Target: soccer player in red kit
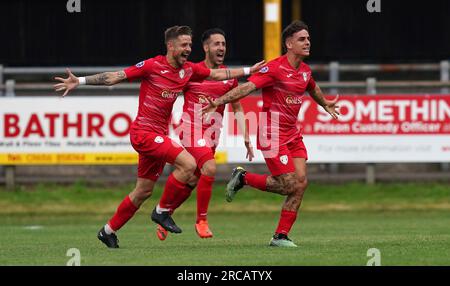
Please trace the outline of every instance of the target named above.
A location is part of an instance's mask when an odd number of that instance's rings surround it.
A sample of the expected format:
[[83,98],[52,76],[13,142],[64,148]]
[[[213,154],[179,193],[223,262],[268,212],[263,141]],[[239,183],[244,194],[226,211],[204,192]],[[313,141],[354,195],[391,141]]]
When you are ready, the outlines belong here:
[[[219,141],[220,132],[225,105],[220,106],[216,112],[214,118],[210,118],[209,122],[203,121],[201,115],[201,108],[207,104],[203,97],[214,99],[219,97],[238,85],[237,79],[218,81],[206,80],[201,82],[195,81],[188,82],[184,91],[184,102],[182,120],[180,131],[180,140],[184,148],[194,157],[197,167],[195,174],[187,184],[192,187],[197,186],[197,217],[195,227],[197,234],[202,238],[209,238],[213,236],[208,224],[207,217],[208,206],[212,193],[212,187],[216,171],[216,163],[214,157],[215,151]],[[204,32],[201,39],[205,55],[205,60],[197,64],[200,68],[221,69],[227,69],[223,64],[226,51],[225,33],[221,29],[215,28]],[[248,133],[246,131],[242,105],[237,101],[231,103],[236,118],[244,138],[245,145],[247,149],[247,156],[251,162],[254,155]],[[175,199],[174,210],[185,201],[190,195],[192,189],[186,188],[184,193],[180,193]],[[157,230],[157,235],[160,240],[164,240],[167,236],[167,231],[158,225]]]
[[[214,101],[209,101],[209,105],[203,109],[203,113],[209,113],[215,110],[218,106],[244,97],[256,89],[262,88],[263,106],[259,124],[257,148],[261,150],[271,174],[270,176],[251,173],[240,167],[234,169],[230,180],[227,185],[226,198],[228,202],[232,201],[237,192],[245,185],[249,185],[257,189],[280,194],[287,197],[282,207],[280,219],[274,235],[270,242],[270,246],[287,247],[297,247],[288,237],[289,232],[294,223],[307,185],[306,167],[307,151],[302,139],[301,131],[296,124],[305,91],[335,119],[339,115],[336,104],[338,97],[330,101],[326,99],[312,77],[310,68],[303,61],[310,54],[310,39],[307,25],[300,21],[295,21],[283,30],[282,37],[285,54],[271,61],[257,73],[251,76],[246,83],[241,85]],[[267,116],[264,121],[261,116]]]
[[65,91],[63,96],[80,84],[97,85],[114,85],[126,79],[130,80],[141,79],[138,113],[130,129],[130,140],[133,147],[139,154],[138,173],[136,187],[119,205],[116,212],[106,225],[100,229],[96,237],[110,248],[118,248],[118,240],[115,233],[132,217],[146,199],[151,196],[154,186],[166,163],[174,164],[175,169],[169,176],[159,203],[154,209],[151,215],[152,220],[163,227],[168,231],[178,233],[182,231],[175,223],[170,215],[174,198],[188,187],[186,183],[191,178],[196,167],[194,158],[183,148],[168,137],[168,127],[174,102],[189,81],[201,81],[205,79],[220,80],[226,80],[246,75],[258,70],[261,63],[255,64],[252,68],[236,69],[221,69],[213,70],[196,65],[186,60],[191,53],[192,39],[192,30],[187,26],[175,26],[165,30],[165,40],[167,51],[165,56],[161,55],[148,59],[121,71],[109,72],[78,78],[68,70],[68,78],[54,78],[62,82],[54,86],[56,91]]

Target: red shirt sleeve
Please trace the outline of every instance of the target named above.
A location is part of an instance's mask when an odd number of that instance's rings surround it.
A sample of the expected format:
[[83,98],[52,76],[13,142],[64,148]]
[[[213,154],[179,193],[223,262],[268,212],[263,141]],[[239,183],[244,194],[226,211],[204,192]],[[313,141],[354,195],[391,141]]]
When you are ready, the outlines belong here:
[[258,89],[270,86],[274,84],[276,78],[275,77],[275,68],[277,67],[272,64],[270,62],[269,64],[263,67],[258,71],[260,72],[255,73],[248,78],[248,82],[249,81],[255,84],[256,88]]
[[190,80],[195,81],[202,81],[209,77],[211,73],[211,70],[202,66],[199,64],[193,64],[192,67],[193,73]]
[[151,70],[153,65],[153,61],[151,59],[147,59],[149,60],[142,61],[136,64],[125,69],[124,70],[125,73],[129,81],[134,81],[132,80],[143,78],[147,76]]
[[315,81],[312,76],[312,73],[311,76],[308,82],[307,88],[305,88],[309,91],[311,91],[315,89],[316,85]]
[[239,80],[235,79],[234,78],[232,88],[234,88],[238,86],[238,81]]

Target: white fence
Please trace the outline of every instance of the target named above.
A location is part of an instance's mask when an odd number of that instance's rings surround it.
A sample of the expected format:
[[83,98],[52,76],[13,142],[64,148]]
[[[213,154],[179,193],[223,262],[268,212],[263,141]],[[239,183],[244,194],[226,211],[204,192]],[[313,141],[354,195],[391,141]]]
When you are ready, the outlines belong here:
[[[410,160],[417,162],[441,162],[442,171],[449,171],[449,161],[447,148],[446,144],[450,143],[450,138],[447,126],[450,122],[447,112],[449,94],[443,99],[445,103],[441,103],[444,116],[443,119],[438,117],[436,113],[435,119],[431,124],[442,124],[438,132],[426,134],[397,134],[390,138],[386,134],[382,135],[378,139],[382,138],[380,144],[385,146],[385,150],[392,151],[389,156],[389,160],[381,160],[387,156],[372,157],[361,154],[355,157],[356,153],[351,155],[337,152],[336,150],[346,150],[346,148],[335,149],[337,145],[343,147],[353,145],[357,143],[359,139],[349,141],[349,136],[334,135],[332,134],[317,136],[313,134],[306,136],[305,141],[310,147],[311,162],[322,162],[330,163],[330,168],[332,172],[338,172],[340,162],[362,162],[366,163],[366,181],[372,184],[375,180],[374,163],[379,162],[407,162],[394,155],[405,156],[402,158],[408,158],[408,153],[400,154],[393,149],[389,149],[389,144],[399,144],[413,152],[419,148],[424,152],[423,157]],[[441,63],[435,64],[408,64],[386,65],[345,65],[334,62],[327,65],[311,65],[313,71],[329,72],[329,82],[318,82],[322,88],[328,88],[331,93],[338,93],[340,89],[352,87],[365,89],[367,95],[374,95],[374,101],[379,100],[379,96],[375,96],[378,88],[390,87],[403,88],[427,87],[432,88],[440,88],[440,94],[448,94],[450,85],[449,76],[449,61],[442,61]],[[2,117],[7,111],[13,111],[19,113],[21,117],[26,118],[31,111],[20,107],[7,104],[5,100],[24,100],[21,106],[28,105],[31,109],[38,108],[38,113],[48,111],[48,107],[43,107],[44,98],[39,97],[39,106],[33,105],[33,98],[15,97],[17,91],[40,91],[54,96],[53,83],[17,83],[11,79],[3,80],[12,76],[35,75],[45,75],[50,78],[56,75],[64,74],[65,69],[57,67],[51,68],[24,68],[4,67],[0,65],[0,95],[6,96],[0,101]],[[374,78],[368,78],[364,81],[339,81],[341,73],[348,72],[357,72],[359,71],[387,71],[392,72],[427,71],[440,72],[440,78],[435,80],[419,81],[378,81]],[[0,148],[0,158],[3,154],[3,164],[5,164],[6,145],[12,146],[16,144],[23,154],[35,153],[36,154],[44,154],[49,151],[48,148],[56,147],[62,142],[50,142],[53,140],[48,140],[42,145],[48,149],[40,149],[36,147],[33,152],[23,147],[28,147],[32,148],[33,144],[38,144],[40,142],[27,142],[28,146],[23,145],[25,141],[21,138],[16,141],[6,142],[5,134],[0,132],[3,144]],[[65,148],[66,156],[40,156],[28,157],[31,163],[37,160],[37,164],[48,164],[54,163],[65,164],[80,164],[80,157],[71,155],[82,152]],[[94,86],[82,86],[80,89],[88,94],[99,90],[105,92],[114,91],[125,94],[137,94],[139,84],[120,84],[112,87]],[[108,154],[115,153],[120,158],[114,162],[117,164],[123,164],[124,160],[130,163],[134,163],[135,157],[131,148],[127,151],[123,149],[119,150],[108,150],[99,149],[99,152]],[[226,146],[218,149],[222,162],[238,162],[239,160],[234,155],[244,151],[239,149],[230,149]],[[93,112],[101,109],[93,103],[98,101],[99,106],[105,106],[112,102],[104,98],[89,98],[85,103],[79,102],[80,108],[80,112],[87,112],[81,107],[88,106],[94,108]],[[111,67],[83,68],[72,68],[73,72],[81,75],[97,73],[110,70],[117,70],[124,67]],[[85,164],[110,164],[110,155],[97,157],[93,154],[83,158]],[[7,184],[10,185],[14,183],[14,164],[9,164],[5,171]],[[57,113],[60,108],[64,109],[63,105],[55,105],[58,99],[52,97],[50,105],[55,108],[51,109]],[[338,142],[336,146],[325,146],[319,145],[319,142],[334,142]],[[116,98],[118,101],[123,100],[129,100],[137,105],[137,99],[128,97],[128,99],[122,98]],[[334,150],[334,157],[327,155],[322,152],[329,152],[330,147]],[[395,113],[393,119],[394,123],[402,124]],[[432,153],[427,158],[427,151],[442,151],[442,154]],[[263,162],[263,158],[258,155],[255,162]],[[135,111],[135,107],[122,111],[125,112]],[[366,134],[365,140],[376,134]],[[232,136],[228,136],[228,140],[239,140]],[[21,157],[25,161],[24,157],[16,156],[18,165]],[[436,109],[432,110],[431,109],[435,107],[430,107],[430,112],[440,112]],[[411,145],[411,140],[415,142],[420,146]],[[69,113],[75,110],[68,107],[67,112]],[[78,141],[86,141],[85,138],[78,138]],[[11,153],[19,154],[18,149]],[[70,145],[76,150],[76,144]],[[230,156],[222,154],[225,152],[231,154]],[[119,109],[126,106],[119,104]],[[121,148],[129,148],[129,146],[125,147],[123,143]],[[79,100],[72,98],[67,101]],[[21,127],[26,130],[26,125]],[[407,100],[415,100],[413,97]],[[87,150],[77,149],[85,152]],[[439,103],[439,98],[435,100]],[[132,113],[129,118],[133,118]],[[405,144],[401,143],[405,139]],[[227,117],[224,121],[228,122]],[[48,128],[44,131],[49,132]],[[0,123],[4,126],[4,122]],[[121,139],[123,142],[123,135]],[[255,98],[249,100],[255,100]]]

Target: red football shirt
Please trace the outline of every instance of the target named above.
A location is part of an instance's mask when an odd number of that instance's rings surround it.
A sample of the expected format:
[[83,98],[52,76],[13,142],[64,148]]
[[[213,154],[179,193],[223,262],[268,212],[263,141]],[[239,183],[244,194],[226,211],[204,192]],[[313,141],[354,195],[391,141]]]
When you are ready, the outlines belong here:
[[[287,56],[283,55],[271,61],[258,72],[249,77],[249,81],[253,82],[258,89],[262,87],[263,106],[262,111],[266,116],[268,120],[260,120],[261,130],[267,134],[262,134],[262,138],[270,137],[279,132],[279,145],[284,145],[300,135],[300,130],[297,126],[297,119],[305,91],[313,90],[316,85],[311,73],[310,67],[306,64],[302,62],[300,66],[296,69],[292,67],[288,61]],[[260,143],[260,137],[258,134],[258,148],[263,149]]]
[[160,55],[141,62],[124,70],[129,81],[139,78],[141,82],[139,98],[139,104],[137,116],[132,125],[132,128],[168,135],[168,128],[171,117],[172,108],[177,96],[181,94],[186,85],[190,81],[202,81],[210,75],[210,70],[187,61],[181,68],[173,68],[167,61],[166,56]]
[[[225,105],[220,106],[215,110],[216,114],[210,117],[210,122],[205,122],[202,118],[201,113],[201,109],[207,105],[207,103],[198,97],[202,95],[210,98],[214,100],[218,98],[238,85],[238,82],[235,78],[230,80],[218,81],[206,80],[199,82],[191,81],[187,83],[184,93],[184,101],[182,121],[184,133],[192,133],[194,129],[202,129],[202,133],[210,127],[214,128],[211,134],[219,134],[222,126],[222,120],[224,113]],[[203,60],[202,62],[195,64],[202,69],[208,68]],[[222,65],[218,68],[226,68],[226,66]]]

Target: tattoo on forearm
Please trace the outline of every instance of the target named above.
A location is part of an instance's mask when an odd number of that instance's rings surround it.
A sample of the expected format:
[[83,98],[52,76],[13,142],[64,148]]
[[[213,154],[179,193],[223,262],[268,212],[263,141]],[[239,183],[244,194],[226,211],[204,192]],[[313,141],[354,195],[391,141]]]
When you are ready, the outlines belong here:
[[127,77],[123,71],[119,71],[117,72],[106,72],[89,76],[86,77],[86,84],[91,85],[111,85],[121,81]]
[[249,82],[246,83],[241,85],[233,89],[218,99],[217,104],[219,105],[228,103],[234,101],[243,97],[247,95],[252,92],[255,88],[254,84]]
[[106,85],[108,76],[106,72],[105,73],[97,74],[91,76],[87,76],[86,79],[86,84],[91,85]]

